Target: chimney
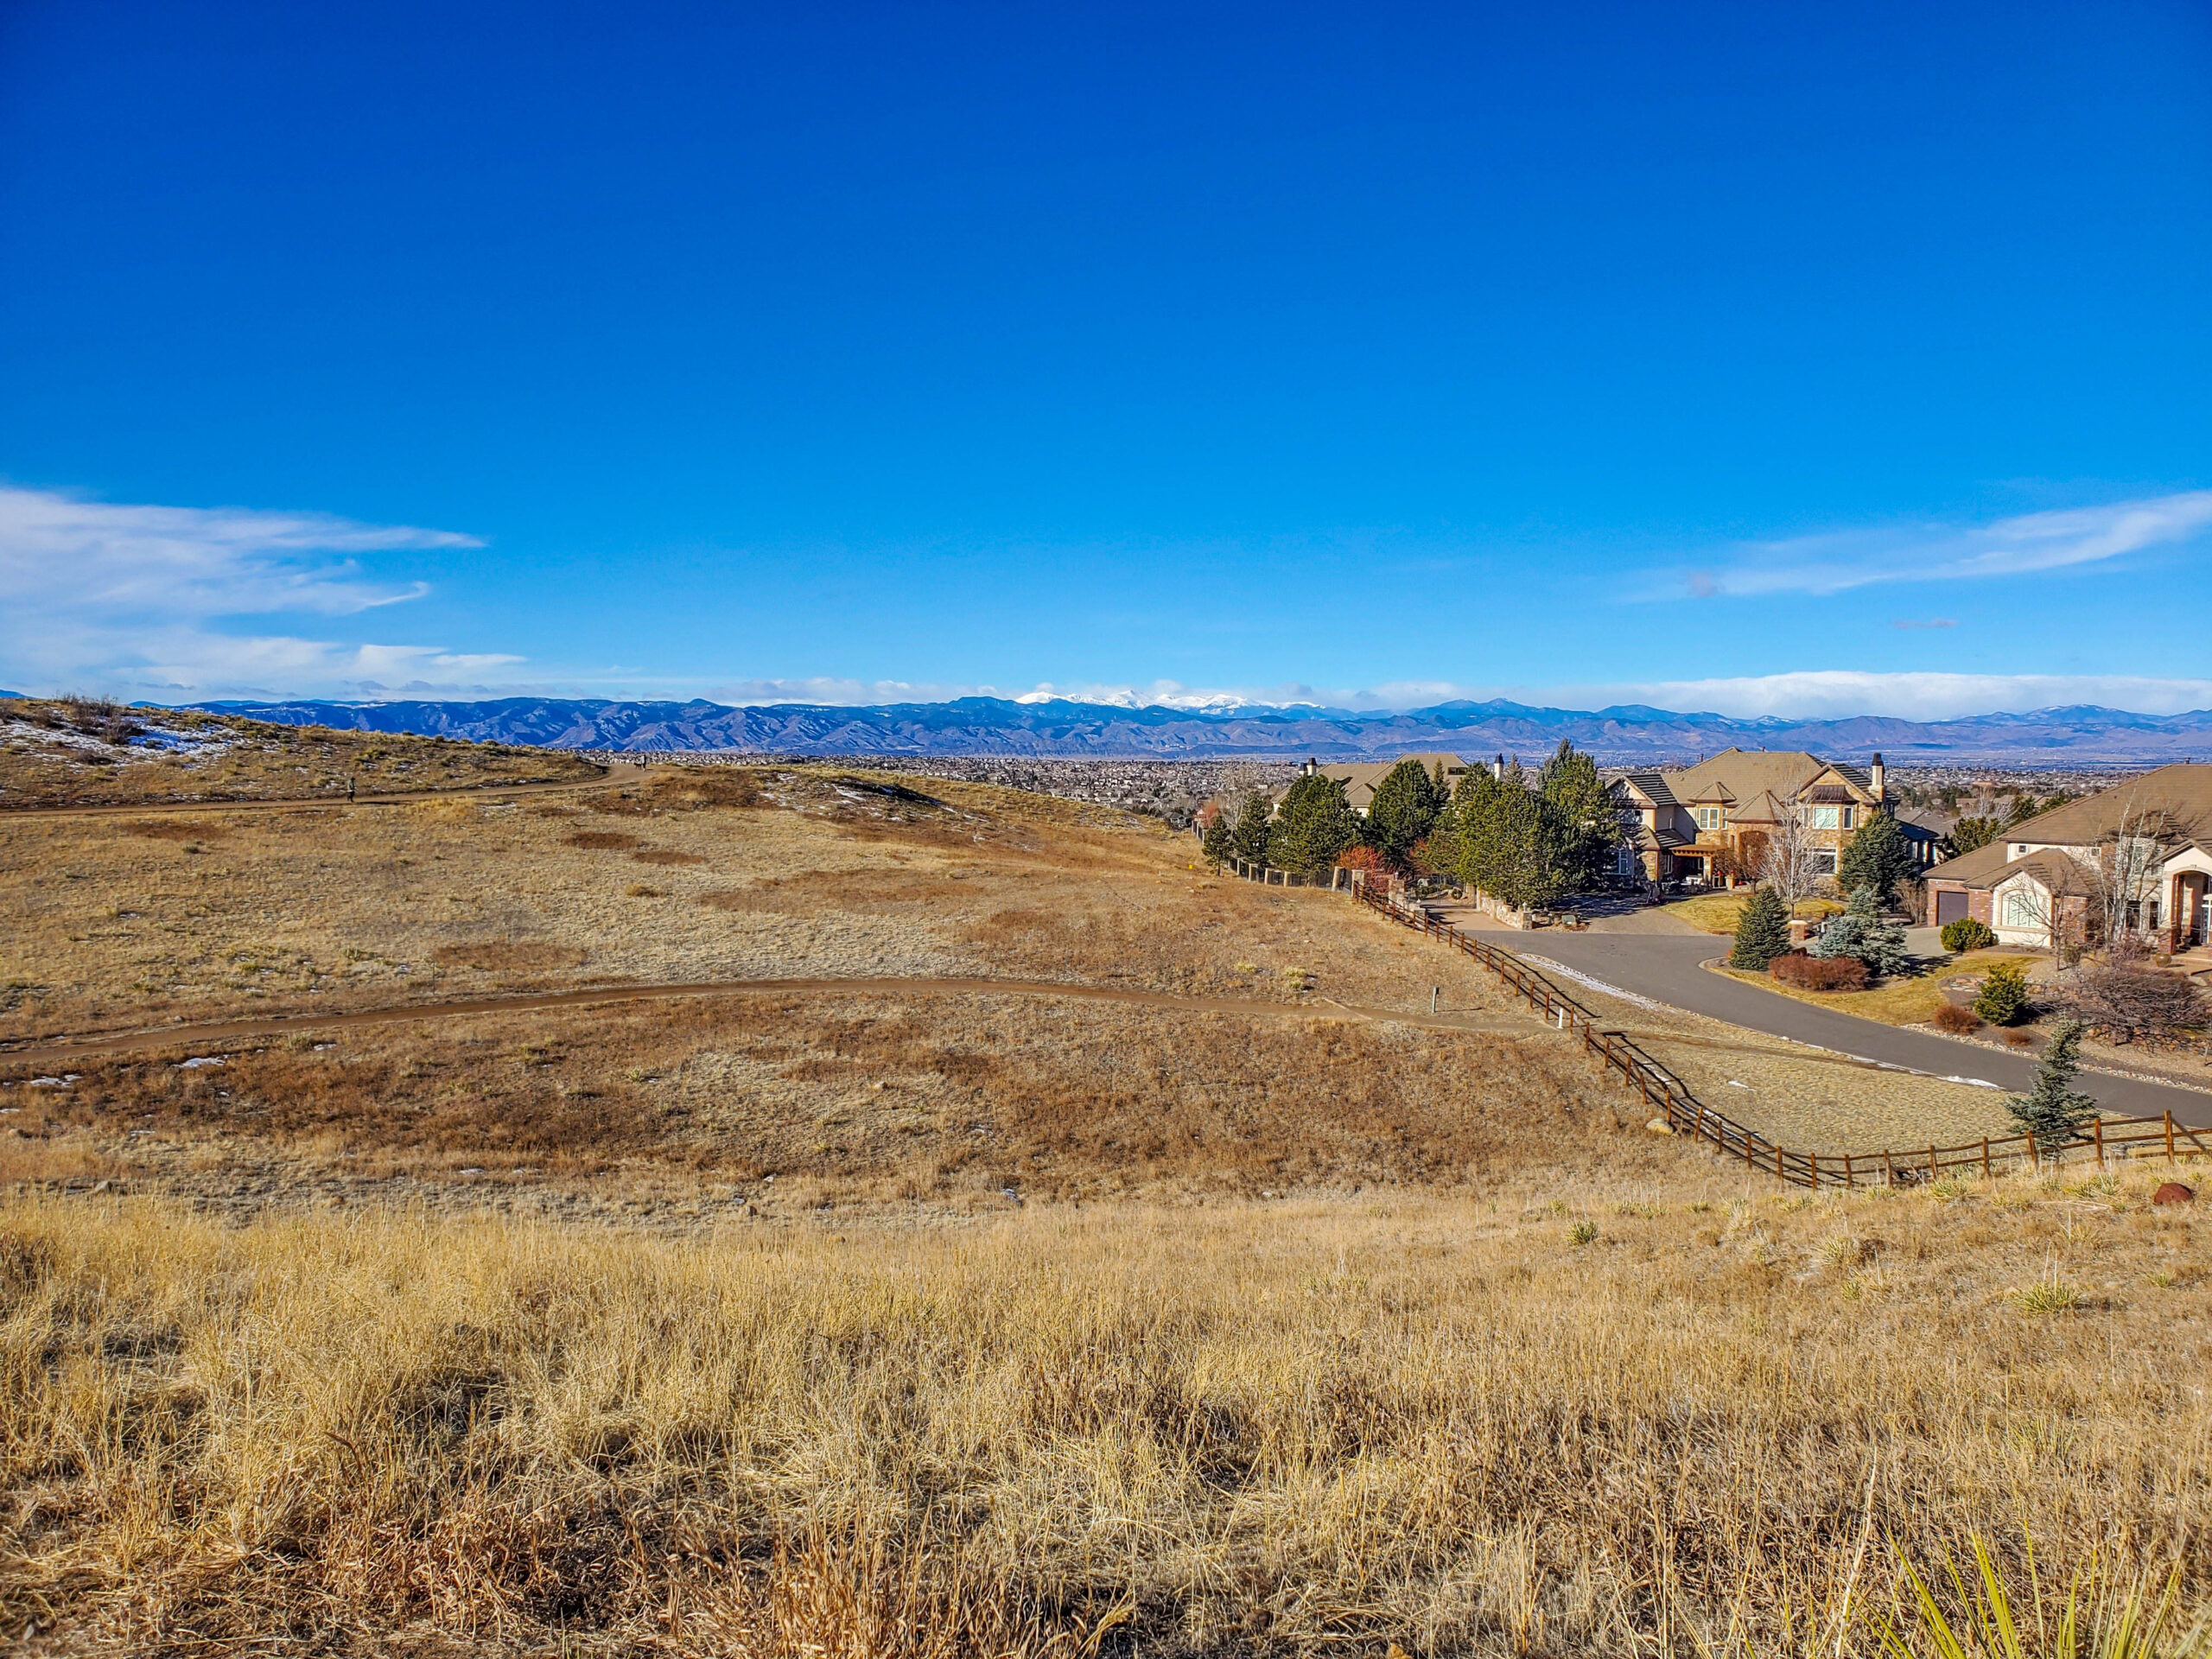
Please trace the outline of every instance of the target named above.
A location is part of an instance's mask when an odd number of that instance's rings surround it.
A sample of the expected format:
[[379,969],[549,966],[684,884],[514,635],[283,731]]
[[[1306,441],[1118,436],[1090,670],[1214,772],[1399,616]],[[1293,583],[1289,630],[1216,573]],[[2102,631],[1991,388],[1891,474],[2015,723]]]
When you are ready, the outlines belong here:
[[1870,779],[1872,790],[1878,804],[1885,803],[1885,771],[1882,755],[1878,751],[1872,754],[1870,769]]
[[1302,768],[1302,774],[1309,778],[1316,774],[1319,770],[1317,760],[1310,757]]
[[1495,757],[1492,766],[1493,779],[1502,780],[1504,769],[1504,758],[1501,752]]

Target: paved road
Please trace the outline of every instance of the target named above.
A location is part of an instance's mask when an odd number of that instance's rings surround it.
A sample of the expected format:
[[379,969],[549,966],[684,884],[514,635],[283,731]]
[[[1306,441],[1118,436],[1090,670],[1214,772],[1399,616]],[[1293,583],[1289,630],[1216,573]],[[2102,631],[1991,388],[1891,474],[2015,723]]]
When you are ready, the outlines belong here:
[[[2034,1060],[1935,1035],[1883,1025],[1768,992],[1700,967],[1724,952],[1726,942],[1714,936],[1653,932],[1503,933],[1485,931],[1487,937],[1540,966],[1547,960],[1657,1002],[1874,1062],[1939,1076],[1977,1079],[2017,1092],[2025,1090],[2037,1067]],[[2177,1122],[2212,1128],[2212,1094],[2087,1071],[2080,1082],[2113,1115],[2153,1116],[2171,1109]]]
[[991,994],[1112,1002],[1160,1009],[1275,1019],[1344,1019],[1403,1023],[1434,1029],[1541,1037],[1547,1033],[1523,1014],[1491,1018],[1418,1013],[1344,1004],[1318,997],[1296,1003],[1271,1003],[1238,998],[1211,998],[1071,983],[976,977],[884,977],[836,979],[775,979],[620,986],[226,1021],[40,1039],[14,1046],[0,1044],[0,1068],[10,1070],[60,1065],[106,1055],[179,1046],[214,1047],[330,1028],[421,1021],[489,1014],[510,1014],[692,997],[771,995],[826,1000],[869,995]]

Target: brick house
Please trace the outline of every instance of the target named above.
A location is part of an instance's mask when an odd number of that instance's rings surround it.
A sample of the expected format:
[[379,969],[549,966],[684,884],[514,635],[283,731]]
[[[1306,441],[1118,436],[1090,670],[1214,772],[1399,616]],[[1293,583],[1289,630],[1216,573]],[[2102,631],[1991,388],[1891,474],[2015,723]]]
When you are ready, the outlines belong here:
[[1940,925],[1967,916],[1988,925],[2005,943],[2046,950],[2089,936],[2091,907],[2112,905],[2117,922],[2162,953],[2171,955],[2205,946],[2212,911],[2212,765],[2172,765],[2008,827],[2000,839],[1932,868],[1925,880],[1928,924]]
[[[1713,883],[1753,876],[1771,838],[1793,820],[1810,843],[1815,870],[1832,874],[1844,849],[1872,817],[1890,811],[1884,762],[1876,753],[1866,769],[1796,751],[1746,751],[1733,747],[1687,769],[1632,772],[1614,785],[1630,836],[1621,850],[1622,875],[1641,873],[1649,881],[1693,880]],[[1899,823],[1918,864],[1933,864],[1936,836],[1930,830],[1900,819]]]

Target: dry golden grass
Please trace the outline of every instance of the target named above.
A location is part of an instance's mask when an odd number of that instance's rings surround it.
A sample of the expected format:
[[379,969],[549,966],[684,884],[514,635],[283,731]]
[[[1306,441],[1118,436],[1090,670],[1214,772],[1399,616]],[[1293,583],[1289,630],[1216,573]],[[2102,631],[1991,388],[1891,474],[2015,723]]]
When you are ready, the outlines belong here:
[[690,1243],[502,1224],[318,1217],[220,1228],[139,1202],[17,1206],[0,1230],[0,1447],[9,1499],[0,1618],[54,1650],[610,1652],[874,1655],[1132,1653],[1866,1654],[1897,1584],[1892,1544],[1927,1563],[1979,1531],[2035,1544],[2046,1584],[2099,1552],[2108,1567],[2180,1561],[2190,1604],[2207,1593],[2212,1411],[2201,1386],[2211,1305],[2198,1223],[2145,1205],[2149,1171],[2069,1188],[2018,1181],[1825,1198],[1697,1198],[1664,1182],[1521,1185],[1484,1198],[1171,1210],[1039,1208],[954,1233],[733,1227]]
[[1945,1001],[1941,988],[1944,980],[1956,975],[1984,973],[1994,962],[2023,962],[2021,952],[1990,950],[1967,953],[1948,961],[1942,968],[1926,973],[1895,978],[1859,992],[1823,992],[1787,984],[1768,975],[1722,967],[1730,976],[1789,997],[1886,1024],[1899,1025],[1928,1023]]
[[[362,794],[593,778],[599,768],[569,752],[397,734],[283,726],[190,711],[118,711],[91,716],[65,702],[0,700],[0,809],[343,797],[350,778]],[[181,736],[191,747],[170,750],[130,744],[123,734],[149,723]]]
[[[1704,893],[1666,905],[1663,910],[1700,931],[1718,935],[1733,935],[1751,889],[1737,890]],[[1846,907],[1836,900],[1815,897],[1800,900],[1792,912],[1799,918],[1815,918],[1839,913]]]

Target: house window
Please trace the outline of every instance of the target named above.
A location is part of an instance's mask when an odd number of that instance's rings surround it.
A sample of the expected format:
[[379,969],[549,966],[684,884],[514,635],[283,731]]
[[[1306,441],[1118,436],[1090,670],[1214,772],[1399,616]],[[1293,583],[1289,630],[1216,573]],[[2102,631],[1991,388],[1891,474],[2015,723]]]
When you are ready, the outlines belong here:
[[2004,925],[2013,928],[2034,928],[2041,925],[2043,919],[2033,893],[2017,889],[2005,894],[2004,906]]
[[1804,809],[1804,821],[1808,827],[1818,830],[1835,830],[1844,827],[1843,809],[1834,805],[1814,805]]
[[1720,806],[1700,806],[1694,809],[1696,823],[1700,831],[1717,831],[1722,827],[1723,810]]
[[1845,830],[1852,830],[1855,824],[1855,809],[1851,806],[1845,806],[1840,809],[1840,827]]
[[1837,854],[1834,849],[1819,849],[1813,852],[1813,866],[1816,874],[1832,875],[1835,874],[1837,867]]

